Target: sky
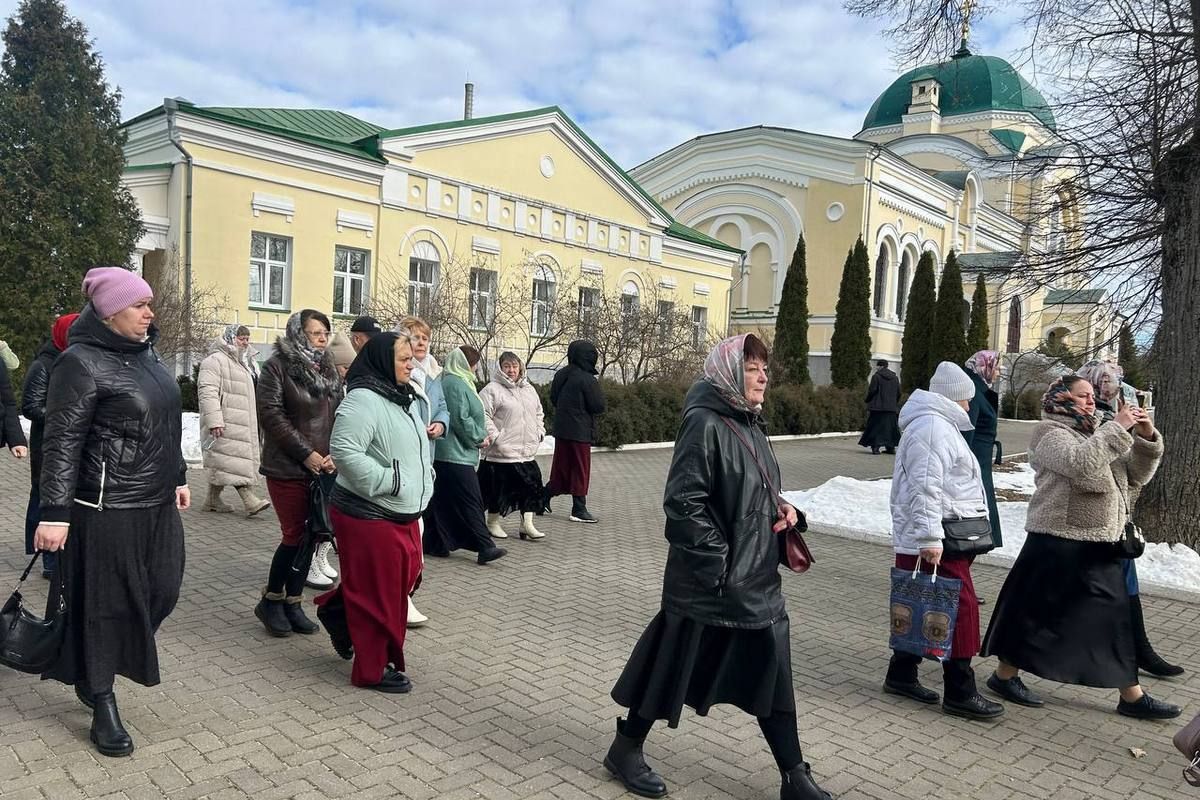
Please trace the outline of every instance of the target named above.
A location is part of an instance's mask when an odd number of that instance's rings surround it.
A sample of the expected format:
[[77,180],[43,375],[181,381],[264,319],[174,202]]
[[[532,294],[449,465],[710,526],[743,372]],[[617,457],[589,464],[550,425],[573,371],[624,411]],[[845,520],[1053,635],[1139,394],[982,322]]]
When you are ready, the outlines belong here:
[[[121,89],[126,119],[161,104],[164,97],[182,97],[199,105],[334,108],[391,129],[462,118],[464,81],[475,82],[475,116],[498,114],[558,104],[621,165],[629,168],[696,135],[757,124],[775,125],[846,137],[856,134],[871,103],[898,74],[877,24],[850,17],[837,0],[686,0],[459,0],[453,3],[383,0],[66,0],[68,11],[85,24],[105,62],[109,82]],[[1001,10],[973,24],[973,51],[1015,58],[1024,36],[1014,13]],[[0,0],[0,18],[14,14],[18,0]],[[1023,67],[1026,77],[1039,84],[1037,73]]]

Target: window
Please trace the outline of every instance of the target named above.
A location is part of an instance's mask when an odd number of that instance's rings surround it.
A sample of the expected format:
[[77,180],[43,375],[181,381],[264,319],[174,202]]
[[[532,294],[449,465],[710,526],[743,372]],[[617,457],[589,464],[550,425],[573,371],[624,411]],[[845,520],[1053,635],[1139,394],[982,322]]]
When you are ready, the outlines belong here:
[[534,275],[532,292],[531,335],[544,337],[552,333],[555,307],[556,293],[555,275],[551,269],[544,265],[540,265]]
[[492,270],[478,269],[472,268],[470,272],[469,281],[469,326],[476,330],[488,330],[494,321],[497,286],[497,273]]
[[601,300],[600,289],[595,287],[580,287],[578,308],[581,335],[585,338],[594,338],[596,331],[596,320]]
[[665,339],[669,338],[674,327],[674,322],[675,304],[670,301],[659,300],[657,304],[658,334],[661,338]]
[[964,297],[962,301],[962,322],[964,331],[968,331],[970,327],[971,308],[971,301]]
[[635,323],[635,319],[640,306],[639,287],[632,281],[628,281],[623,285],[620,301],[620,313],[622,330],[625,335],[630,334]]
[[414,246],[409,267],[408,300],[408,311],[411,315],[424,316],[429,314],[438,282],[440,267],[440,258],[436,249],[427,242],[419,242]]
[[1007,331],[1007,352],[1012,353],[1020,352],[1022,313],[1020,299],[1014,296],[1010,303]]
[[692,319],[692,345],[697,349],[702,349],[706,343],[708,331],[707,326],[707,309],[702,306],[693,306],[691,315]]
[[249,276],[249,301],[251,305],[285,308],[288,306],[288,285],[290,277],[291,249],[291,242],[289,238],[254,232],[251,237],[251,252]]
[[362,313],[366,296],[366,282],[369,259],[369,251],[340,247],[335,247],[333,309],[334,314],[357,315]]
[[906,316],[908,294],[909,290],[909,283],[911,268],[911,254],[906,252],[902,258],[899,270],[899,274],[897,282],[897,293],[895,305],[896,318],[900,321],[904,320]]
[[881,245],[875,268],[874,292],[873,307],[875,317],[882,317],[884,311],[888,257],[887,245]]

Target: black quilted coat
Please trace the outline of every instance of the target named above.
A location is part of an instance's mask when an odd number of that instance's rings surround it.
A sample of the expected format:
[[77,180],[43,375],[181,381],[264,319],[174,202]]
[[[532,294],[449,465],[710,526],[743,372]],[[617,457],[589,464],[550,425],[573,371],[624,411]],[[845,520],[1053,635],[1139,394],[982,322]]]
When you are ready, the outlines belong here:
[[181,450],[181,402],[177,383],[151,346],[158,333],[152,326],[148,341],[134,341],[113,331],[100,320],[89,303],[70,330],[69,345],[54,366],[49,382],[42,447],[41,491],[41,519],[45,522],[69,522],[74,500],[113,509],[151,508],[174,501],[176,487],[186,484],[186,467]]

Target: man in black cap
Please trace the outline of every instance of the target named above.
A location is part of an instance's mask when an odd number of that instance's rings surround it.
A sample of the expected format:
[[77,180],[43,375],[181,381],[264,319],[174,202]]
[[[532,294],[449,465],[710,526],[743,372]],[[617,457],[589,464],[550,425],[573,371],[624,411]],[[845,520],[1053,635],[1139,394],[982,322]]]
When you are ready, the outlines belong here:
[[374,335],[382,332],[382,328],[374,317],[368,316],[360,316],[355,320],[350,329],[350,340],[356,355]]

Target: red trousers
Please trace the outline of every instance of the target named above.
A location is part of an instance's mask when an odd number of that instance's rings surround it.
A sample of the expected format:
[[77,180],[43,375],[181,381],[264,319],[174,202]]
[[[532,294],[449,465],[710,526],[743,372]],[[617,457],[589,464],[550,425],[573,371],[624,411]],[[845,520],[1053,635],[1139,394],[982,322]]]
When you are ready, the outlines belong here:
[[[938,567],[938,575],[963,581],[959,597],[958,614],[956,618],[951,647],[951,658],[955,659],[972,658],[979,653],[981,645],[979,605],[970,570],[974,557],[964,558],[943,557]],[[915,568],[918,556],[896,553],[895,558],[896,567],[910,571]],[[921,564],[922,572],[929,574],[933,571],[932,565],[922,560]]]
[[351,680],[356,687],[378,684],[389,661],[399,670],[405,669],[403,647],[407,629],[408,597],[422,570],[421,540],[418,521],[399,523],[383,520],[366,520],[348,516],[334,507],[331,516],[338,548],[341,582],[336,588],[314,599],[318,605],[323,605],[340,595],[345,607],[346,621],[355,651]]
[[310,481],[266,478],[268,493],[280,524],[283,545],[295,547],[300,545],[304,534],[309,511]]

